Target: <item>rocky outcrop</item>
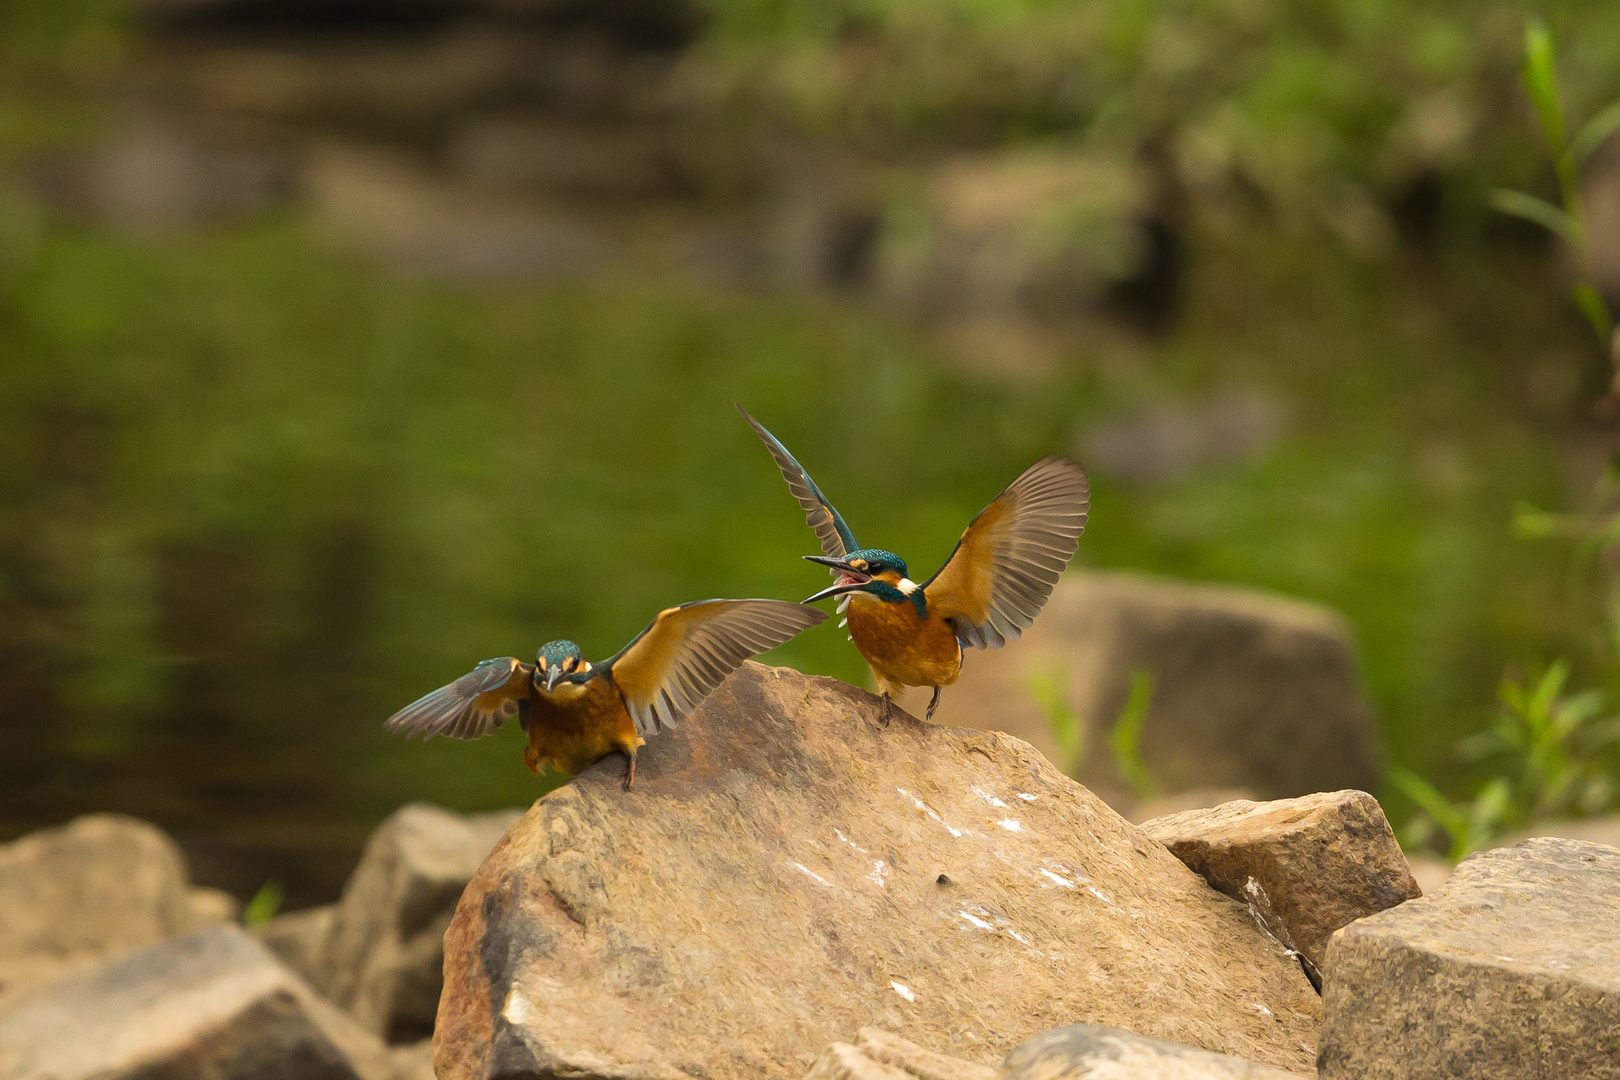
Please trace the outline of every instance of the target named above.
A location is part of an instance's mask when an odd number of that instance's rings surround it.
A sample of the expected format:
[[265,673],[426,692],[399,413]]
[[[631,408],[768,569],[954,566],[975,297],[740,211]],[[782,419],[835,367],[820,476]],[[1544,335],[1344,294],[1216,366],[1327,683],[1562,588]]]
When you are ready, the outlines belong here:
[[932,1052],[879,1028],[863,1028],[858,1032],[856,1043],[834,1043],[824,1051],[805,1075],[804,1080],[998,1080],[1002,1073],[999,1069]]
[[942,1052],[988,1066],[1035,1032],[1077,1021],[1108,1024],[1284,1067],[1311,1063],[1318,1002],[1298,966],[1246,913],[1026,745],[1001,734],[953,730],[899,716],[885,729],[877,699],[844,683],[750,663],[725,683],[695,715],[642,749],[636,790],[624,792],[610,763],[541,799],[510,831],[467,887],[445,938],[445,987],[434,1041],[440,1080],[554,1072],[601,1078],[799,1077],[838,1034],[879,1022]]
[[116,815],[89,815],[62,826],[32,833],[0,848],[0,1005],[77,964],[131,950],[234,917],[234,900],[216,890],[191,888],[183,855],[168,834],[144,821]]
[[1207,810],[1191,810],[1144,822],[1142,829],[1218,890],[1252,907],[1284,943],[1302,953],[1313,969],[1321,969],[1330,935],[1344,925],[1421,895],[1377,799],[1362,791],[1342,791],[1262,803],[1236,800]]
[[[396,1043],[431,1035],[442,983],[444,931],[466,884],[520,811],[462,816],[427,804],[411,804],[396,812],[373,832],[334,912],[314,967],[316,988],[348,1012],[364,1027]],[[319,933],[320,916],[310,916],[303,934]]]
[[1359,921],[1337,932],[1328,949],[1319,1071],[1322,1077],[1364,1080],[1504,1080],[1534,1077],[1620,1078],[1620,934],[1620,849],[1575,841],[1541,838],[1469,857],[1437,893]]
[[1237,1058],[1138,1035],[1131,1032],[1088,1025],[1074,1025],[1043,1033],[1014,1050],[1003,1063],[1003,1080],[1111,1080],[1292,1080],[1300,1075]]
[[[1059,584],[1042,615],[1013,649],[971,654],[959,682],[946,690],[936,720],[952,725],[1003,730],[1027,741],[1116,806],[1129,807],[1139,798],[1118,770],[1106,739],[1127,702],[1133,672],[1147,673],[1151,695],[1140,738],[1142,760],[1158,789],[1170,793],[1192,788],[1238,787],[1272,800],[1346,788],[1368,789],[1379,780],[1379,743],[1370,707],[1360,688],[1352,629],[1341,615],[1316,605],[1252,589],[1184,583],[1129,573],[1069,572]],[[1053,704],[1078,725],[1078,756],[1053,735]],[[927,695],[908,694],[905,705],[919,717]]]
[[166,941],[71,973],[21,1000],[0,1016],[0,1078],[7,1080],[163,1080],[204,1077],[214,1080],[259,1080],[266,1077],[297,1077],[301,1080],[393,1080],[397,1068],[381,1044],[316,997],[240,927],[222,926]]

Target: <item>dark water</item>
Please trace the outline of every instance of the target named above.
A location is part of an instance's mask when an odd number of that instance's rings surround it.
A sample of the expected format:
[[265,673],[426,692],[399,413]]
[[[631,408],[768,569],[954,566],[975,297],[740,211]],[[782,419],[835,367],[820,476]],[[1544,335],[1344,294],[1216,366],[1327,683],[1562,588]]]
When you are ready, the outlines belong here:
[[[399,280],[311,249],[295,221],[199,239],[137,242],[50,230],[8,274],[0,300],[0,837],[99,809],[137,813],[176,832],[202,880],[246,895],[271,876],[288,883],[290,906],[334,896],[370,826],[403,801],[423,798],[466,810],[525,804],[542,791],[520,763],[516,728],[480,743],[404,744],[380,731],[386,714],[490,655],[529,655],[549,637],[573,636],[593,659],[614,652],[664,605],[708,596],[804,596],[826,581],[798,558],[815,544],[765,454],[732,408],[742,400],[801,456],[865,541],[897,550],[924,573],[944,558],[969,517],[1027,464],[1051,450],[1073,452],[1097,422],[1233,384],[1264,387],[1283,404],[1282,435],[1253,454],[1145,484],[1098,474],[1093,519],[1078,561],[1264,584],[1341,605],[1362,629],[1371,684],[1395,759],[1444,769],[1449,741],[1483,724],[1502,663],[1556,650],[1567,628],[1562,556],[1507,537],[1513,498],[1561,499],[1562,446],[1510,389],[1523,340],[1433,320],[1402,324],[1402,289],[1354,285],[1347,317],[1280,305],[1246,322],[1216,298],[1165,341],[1083,346],[1049,372],[959,371],[916,333],[854,301],[717,294],[653,282],[470,290]],[[857,680],[865,669],[830,623],[783,648],[772,660]],[[1334,343],[1312,356],[1297,346],[1337,319]]]

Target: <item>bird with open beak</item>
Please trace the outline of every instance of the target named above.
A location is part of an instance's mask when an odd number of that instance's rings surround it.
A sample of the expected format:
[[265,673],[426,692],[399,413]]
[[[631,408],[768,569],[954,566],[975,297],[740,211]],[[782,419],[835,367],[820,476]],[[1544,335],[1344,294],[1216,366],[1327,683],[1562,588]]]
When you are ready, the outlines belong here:
[[804,557],[828,567],[835,576],[834,584],[806,599],[805,603],[844,596],[849,635],[870,667],[884,699],[886,723],[895,697],[907,685],[933,688],[926,716],[931,718],[940,701],[942,687],[954,684],[961,672],[964,646],[998,649],[1030,627],[1077,548],[1089,511],[1089,483],[1083,467],[1056,454],[1039,460],[1015,480],[970,523],[947,562],[924,583],[911,580],[905,561],[890,551],[860,547],[846,522],[784,445],[739,405],[739,410],[766,445],[822,545],[823,554]]
[[690,713],[744,660],[781,644],[827,617],[823,611],[786,601],[717,599],[690,603],[664,610],[620,652],[596,665],[586,661],[578,644],[561,639],[542,645],[532,666],[509,656],[483,661],[467,674],[399,711],[384,724],[388,731],[428,739],[438,734],[469,741],[493,733],[515,714],[528,737],[523,760],[537,778],[544,763],[573,776],[614,751],[625,755],[624,789],[633,788],[637,750],[646,739]]

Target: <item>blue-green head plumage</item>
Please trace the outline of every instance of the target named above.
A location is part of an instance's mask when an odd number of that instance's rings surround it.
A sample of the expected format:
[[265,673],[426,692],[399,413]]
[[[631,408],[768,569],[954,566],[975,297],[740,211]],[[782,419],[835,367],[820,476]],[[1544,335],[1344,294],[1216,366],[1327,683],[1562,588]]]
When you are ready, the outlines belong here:
[[864,571],[868,574],[876,576],[890,570],[897,572],[903,578],[909,578],[908,568],[904,560],[896,554],[882,549],[870,548],[863,548],[846,555],[846,561],[858,567],[864,562]]
[[552,690],[559,680],[580,681],[589,676],[591,668],[585,660],[581,648],[572,640],[560,639],[545,643],[538,651],[534,681],[548,691]]

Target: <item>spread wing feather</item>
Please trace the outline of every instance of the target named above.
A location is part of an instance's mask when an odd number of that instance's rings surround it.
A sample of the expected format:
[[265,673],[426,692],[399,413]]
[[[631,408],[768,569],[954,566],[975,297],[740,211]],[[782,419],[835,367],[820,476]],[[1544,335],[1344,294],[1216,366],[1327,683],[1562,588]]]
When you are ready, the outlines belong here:
[[803,630],[826,619],[825,613],[801,604],[775,600],[720,600],[697,601],[662,611],[624,650],[602,664],[618,687],[639,734],[647,738],[692,712],[728,675],[750,657],[781,644]]
[[805,512],[807,522],[819,538],[824,556],[841,558],[859,549],[859,545],[842,517],[830,503],[807,472],[776,438],[739,404],[738,410],[765,443],[787,484]]
[[1053,454],[1031,466],[982,511],[967,528],[949,560],[923,588],[930,610],[951,621],[961,644],[982,648],[999,648],[1029,627],[1045,604],[1060,575],[1075,552],[1086,523],[1089,506],[1089,484],[1082,466]]
[[480,738],[494,732],[515,714],[521,714],[522,725],[527,728],[527,713],[533,667],[510,656],[481,661],[471,672],[408,705],[385,721],[385,730],[408,737],[419,734],[426,740],[438,735],[465,740]]

